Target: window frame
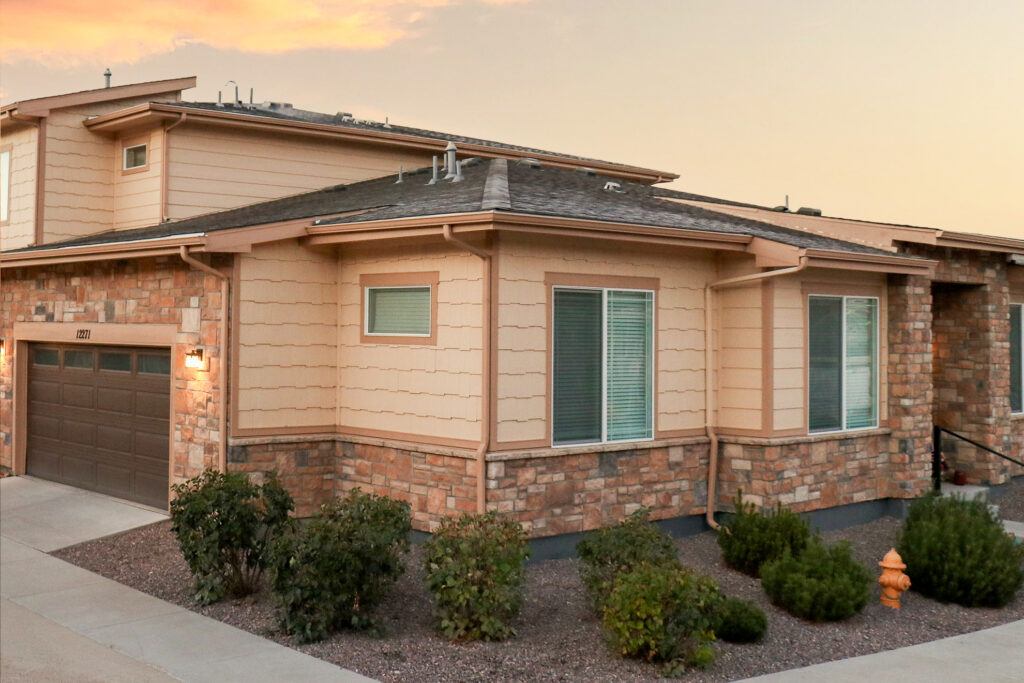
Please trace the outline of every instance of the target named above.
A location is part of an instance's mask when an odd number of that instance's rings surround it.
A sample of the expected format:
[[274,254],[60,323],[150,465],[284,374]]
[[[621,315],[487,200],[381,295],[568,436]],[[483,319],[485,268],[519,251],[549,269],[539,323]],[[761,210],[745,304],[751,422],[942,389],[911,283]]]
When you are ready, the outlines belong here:
[[[439,271],[423,272],[370,274],[360,274],[360,344],[370,344],[429,345],[436,346],[438,301]],[[429,334],[419,334],[369,333],[370,291],[380,289],[409,288],[412,287],[429,287]]]
[[[1021,356],[1019,360],[1020,372],[1020,376],[1018,380],[1020,383],[1022,395],[1024,395],[1024,301],[1011,301],[1009,306],[1010,310],[1010,320],[1016,314],[1019,320],[1019,324],[1018,328],[1021,338],[1018,343]],[[1016,417],[1020,416],[1024,417],[1024,396],[1022,399],[1020,409],[1016,410],[1012,404],[1012,385],[1011,383],[1010,401],[1010,411],[1012,416]],[[1011,339],[1011,352],[1012,350],[1012,336]],[[1010,331],[1012,335],[1012,325]],[[1009,367],[1012,368],[1012,362]],[[1011,374],[1011,382],[1013,378]]]
[[[882,423],[882,366],[883,362],[882,351],[882,299],[878,294],[849,293],[808,292],[805,299],[806,313],[806,329],[804,337],[805,349],[805,404],[804,417],[808,435],[813,436],[847,433],[853,433],[878,429]],[[810,302],[811,298],[842,299],[841,361],[841,411],[841,427],[833,429],[811,429],[810,411],[811,407],[810,382],[811,365],[810,360]],[[875,390],[875,420],[874,425],[850,428],[846,426],[848,417],[847,412],[846,369],[847,332],[846,325],[846,303],[848,299],[870,299],[875,301],[876,314],[874,335],[875,339],[874,350],[875,366],[874,370]]]
[[7,210],[7,214],[5,218],[0,212],[0,225],[6,226],[10,224],[11,218],[12,208],[11,204],[13,183],[13,144],[5,144],[0,147],[0,157],[7,154],[7,183],[6,192],[3,193],[3,201]]
[[[150,136],[144,136],[135,138],[122,140],[121,145],[121,174],[124,175],[143,172],[149,170],[151,157],[151,144]],[[137,166],[127,167],[127,160],[128,151],[140,147],[146,147],[146,159],[144,164]]]
[[[648,442],[657,439],[657,329],[657,304],[658,286],[605,286],[590,284],[561,283],[549,277],[547,285],[549,294],[548,347],[549,351],[547,388],[549,399],[548,404],[548,442],[551,448],[569,448],[611,444]],[[556,290],[577,291],[601,291],[602,330],[601,349],[601,440],[560,443],[555,441],[554,428],[554,396],[555,318],[554,300]],[[651,428],[649,437],[608,440],[608,321],[607,317],[608,293],[613,291],[650,293],[651,297],[650,361],[650,408]]]

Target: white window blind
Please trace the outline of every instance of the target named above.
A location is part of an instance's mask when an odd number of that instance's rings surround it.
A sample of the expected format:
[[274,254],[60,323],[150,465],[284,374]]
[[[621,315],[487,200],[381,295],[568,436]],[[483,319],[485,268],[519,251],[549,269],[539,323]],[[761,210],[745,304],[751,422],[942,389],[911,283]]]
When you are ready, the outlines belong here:
[[124,157],[123,170],[129,170],[146,166],[147,160],[147,144],[142,144],[124,148]]
[[808,374],[809,384],[808,427],[810,431],[831,431],[873,427],[878,425],[878,300],[872,297],[820,296],[810,296],[808,316]]
[[414,287],[393,287],[367,288],[367,303],[366,333],[372,335],[421,336],[429,336],[431,331],[431,294],[429,286],[416,286]]
[[11,153],[8,151],[0,152],[0,221],[7,222],[9,219],[9,213],[10,209],[9,204],[11,185]]

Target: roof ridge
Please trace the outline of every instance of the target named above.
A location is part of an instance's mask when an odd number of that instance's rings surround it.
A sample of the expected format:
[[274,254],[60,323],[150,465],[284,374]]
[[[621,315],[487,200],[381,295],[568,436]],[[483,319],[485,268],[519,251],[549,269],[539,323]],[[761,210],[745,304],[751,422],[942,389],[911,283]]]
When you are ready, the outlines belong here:
[[508,178],[508,164],[505,158],[491,159],[484,185],[481,203],[481,210],[499,209],[510,210],[511,206]]

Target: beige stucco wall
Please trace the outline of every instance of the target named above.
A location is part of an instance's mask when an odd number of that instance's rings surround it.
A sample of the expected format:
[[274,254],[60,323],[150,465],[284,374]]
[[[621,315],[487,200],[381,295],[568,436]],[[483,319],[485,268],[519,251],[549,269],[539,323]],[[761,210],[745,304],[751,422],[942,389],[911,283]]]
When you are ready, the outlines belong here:
[[[341,432],[367,430],[399,436],[418,435],[440,440],[478,441],[481,433],[483,277],[483,264],[480,258],[441,243],[414,247],[342,249],[338,257],[339,302],[337,423]],[[436,345],[362,343],[361,275],[424,272],[439,272]]]
[[254,247],[251,253],[239,255],[238,303],[240,324],[238,334],[238,408],[236,429],[278,429],[285,431],[292,427],[333,426],[335,419],[336,360],[337,356],[337,268],[333,252],[303,248],[293,240]]
[[703,285],[716,274],[713,253],[700,250],[631,248],[620,245],[536,237],[503,235],[499,245],[497,397],[497,444],[549,440],[547,408],[547,339],[549,331],[545,274],[549,272],[652,278],[660,278],[660,288],[656,295],[656,347],[657,387],[655,425],[657,433],[701,428],[704,423],[704,378]]
[[177,219],[299,193],[341,183],[349,183],[396,173],[402,164],[406,170],[429,165],[432,159],[425,153],[400,152],[351,143],[326,142],[314,139],[223,127],[200,126],[187,123],[174,129],[168,136],[169,157],[167,211],[169,218]]
[[[162,127],[148,131],[128,134],[116,140],[114,144],[114,229],[124,229],[150,226],[161,222],[161,178],[165,136]],[[125,141],[132,141],[147,142],[148,167],[145,171],[131,172],[123,172],[123,146]]]
[[0,249],[12,249],[30,245],[34,240],[35,194],[37,169],[36,165],[38,132],[36,128],[30,127],[12,132],[0,131],[0,147],[11,146],[10,170],[9,222],[0,228]]

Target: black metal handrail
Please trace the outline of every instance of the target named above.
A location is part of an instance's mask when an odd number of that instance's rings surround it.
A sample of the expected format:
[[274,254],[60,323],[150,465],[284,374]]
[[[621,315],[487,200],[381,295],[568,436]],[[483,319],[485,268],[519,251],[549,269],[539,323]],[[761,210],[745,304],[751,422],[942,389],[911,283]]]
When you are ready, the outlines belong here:
[[933,486],[936,491],[941,490],[941,469],[942,465],[941,438],[942,434],[945,433],[957,438],[970,444],[975,447],[983,450],[999,457],[1024,467],[1024,463],[960,434],[945,428],[938,425],[933,425],[933,448],[932,471]]

